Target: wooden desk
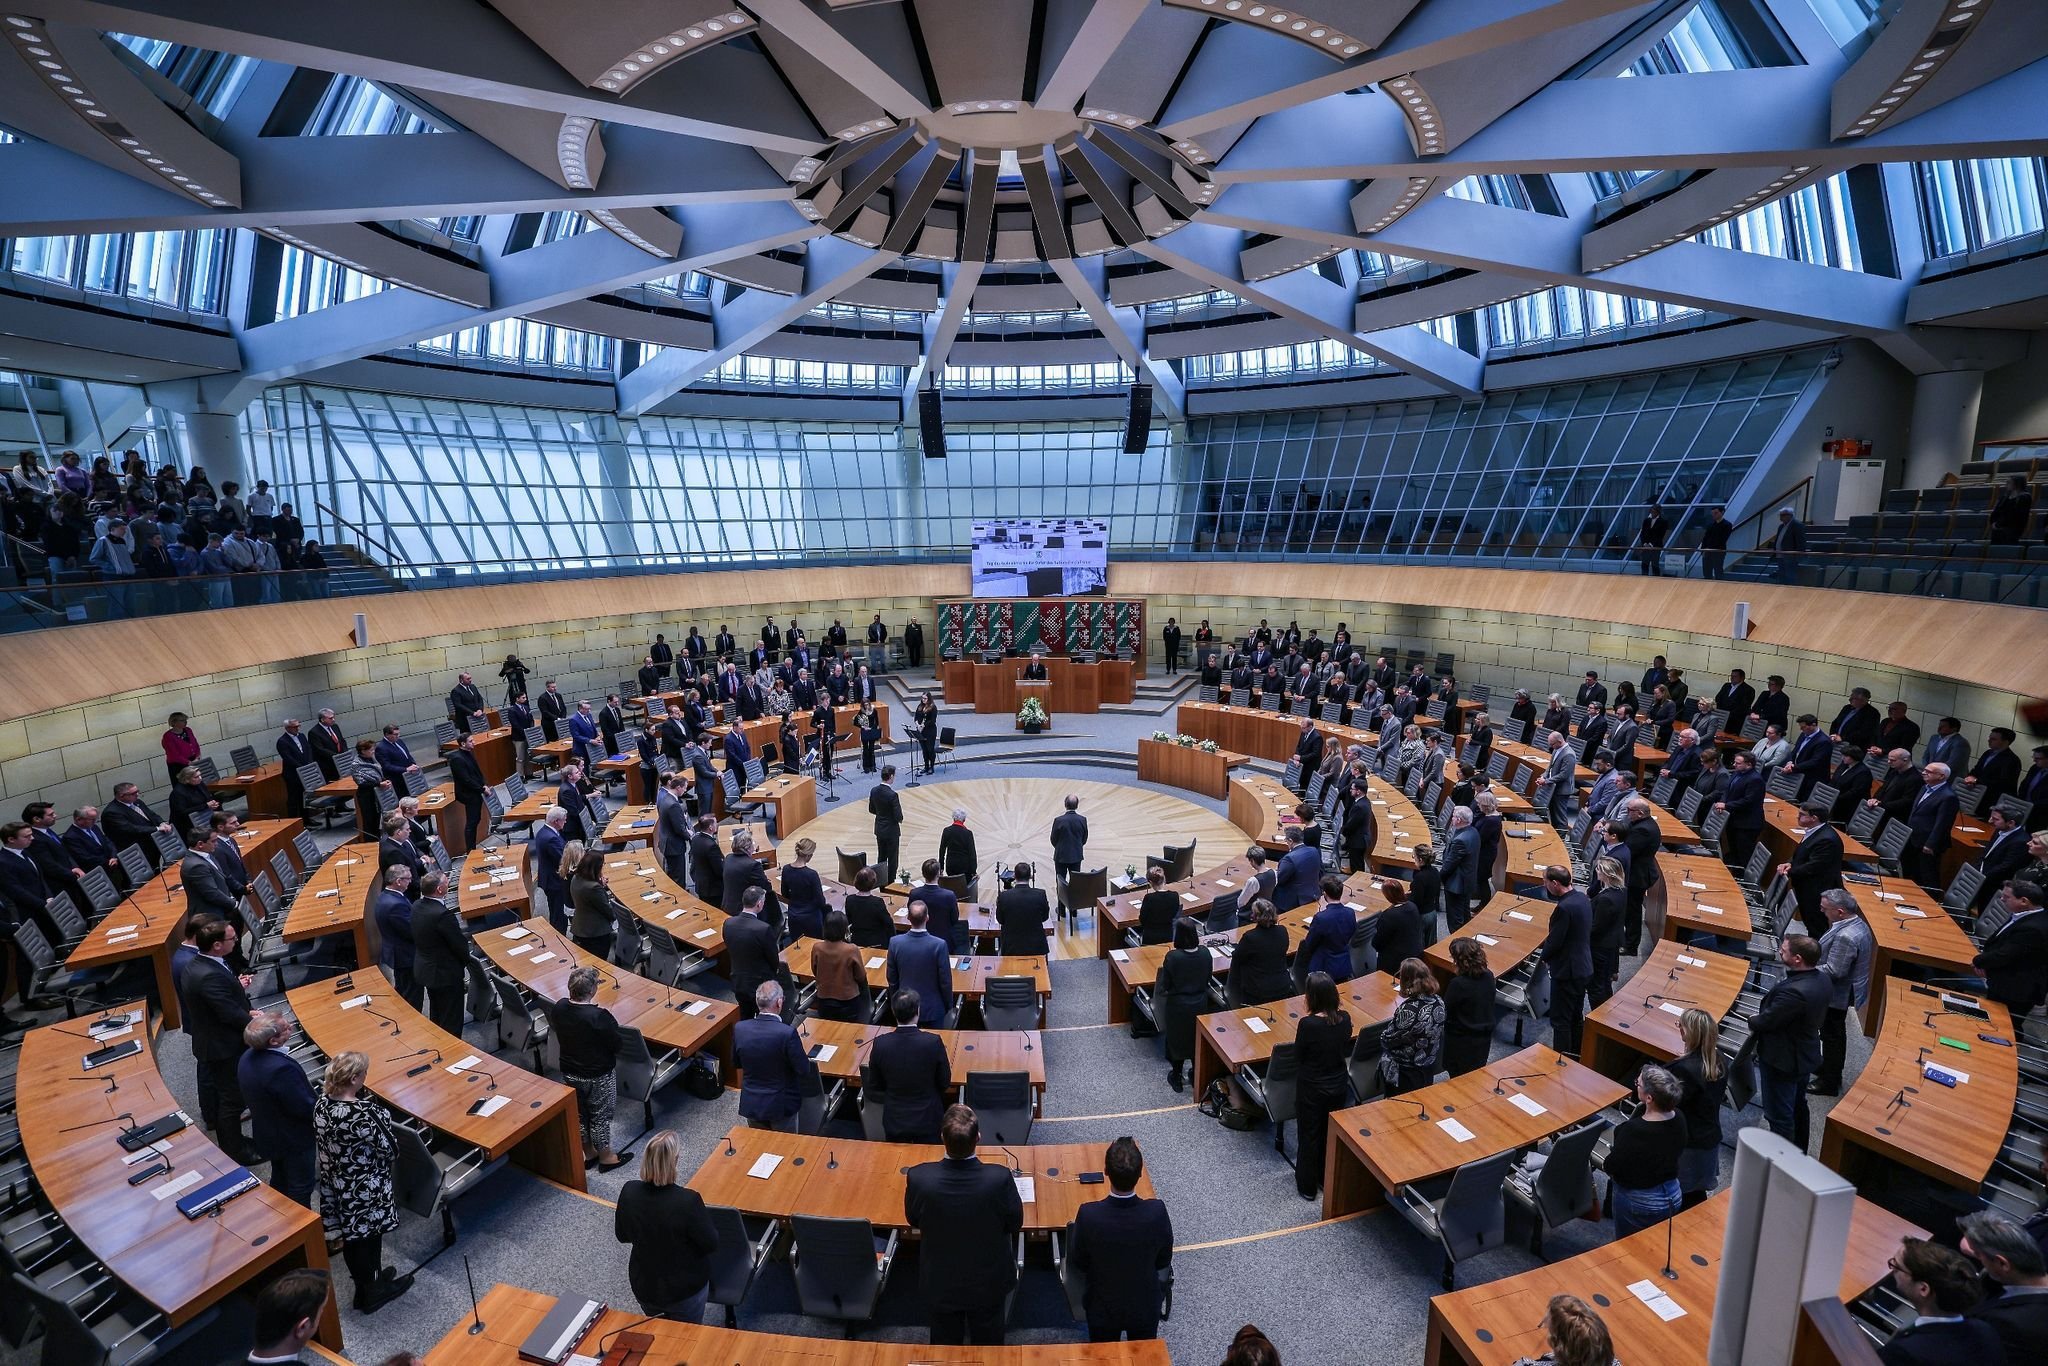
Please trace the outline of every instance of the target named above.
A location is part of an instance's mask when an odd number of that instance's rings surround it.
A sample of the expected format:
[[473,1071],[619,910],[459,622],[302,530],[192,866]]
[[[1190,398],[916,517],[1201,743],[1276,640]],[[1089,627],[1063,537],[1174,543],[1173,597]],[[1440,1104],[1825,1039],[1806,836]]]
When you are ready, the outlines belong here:
[[[1726,1188],[1697,1207],[1680,1212],[1670,1221],[1571,1258],[1431,1299],[1425,1362],[1430,1366],[1503,1366],[1524,1356],[1541,1356],[1546,1349],[1542,1324],[1549,1298],[1565,1292],[1598,1304],[1619,1361],[1660,1366],[1703,1366],[1715,1302],[1730,1195]],[[1859,1198],[1853,1212],[1839,1292],[1844,1301],[1856,1298],[1888,1275],[1888,1263],[1904,1236],[1925,1236],[1925,1231]],[[1647,1277],[1686,1311],[1683,1316],[1665,1322],[1626,1288]],[[1658,1272],[1666,1263],[1667,1237],[1671,1262],[1680,1272],[1678,1281],[1665,1281]]]
[[640,1030],[652,1047],[676,1049],[687,1055],[708,1051],[718,1058],[720,1078],[732,1078],[732,1028],[738,1017],[738,1005],[668,988],[590,954],[553,929],[543,917],[477,934],[474,941],[495,966],[535,996],[554,1003],[567,997],[570,971],[585,966],[597,968],[601,976],[593,1003],[610,1010],[621,1026]]
[[1546,899],[1500,895],[1453,934],[1446,935],[1425,949],[1423,957],[1441,983],[1448,982],[1456,971],[1448,949],[1452,940],[1459,937],[1475,938],[1485,952],[1489,969],[1498,977],[1510,972],[1539,951],[1548,934],[1554,904]]
[[[622,807],[616,811],[597,839],[600,844],[615,846],[643,842],[652,847],[658,821],[657,809],[652,805]],[[743,827],[752,833],[755,843],[755,855],[767,869],[777,865],[775,843],[770,839],[765,822],[756,821]],[[723,853],[730,854],[732,836],[741,826],[737,824],[722,825],[717,832]]]
[[[1028,1072],[1034,1097],[1034,1113],[1041,1113],[1046,1076],[1043,1036],[1037,1031],[990,1031],[929,1029],[920,1031],[940,1039],[945,1044],[955,1091],[962,1085],[968,1071]],[[840,1085],[859,1090],[861,1065],[868,1060],[868,1049],[874,1039],[893,1030],[893,1026],[867,1025],[804,1016],[795,1023],[806,1048],[818,1047],[821,1055],[814,1059],[827,1086]]]
[[281,761],[272,761],[261,765],[248,774],[225,774],[207,786],[224,805],[233,795],[241,795],[247,800],[246,813],[249,818],[263,817],[284,818],[289,816],[289,799]]
[[[2019,1077],[2017,1050],[1983,1041],[1982,1033],[2014,1039],[2010,1011],[1992,1000],[1957,992],[1944,993],[1891,977],[1883,983],[1888,1002],[1871,1057],[1856,1081],[1828,1113],[1822,1137],[1820,1160],[1859,1184],[1889,1164],[1901,1165],[1975,1195],[2001,1148],[2011,1122]],[[1967,1074],[1969,1079],[1952,1088],[1926,1078],[1918,1058]],[[1963,1002],[1990,1015],[1988,1020],[1948,1013],[1952,1002]],[[1967,1053],[1940,1042],[1944,1037],[1968,1046]]]
[[1910,879],[1879,875],[1876,885],[1845,881],[1844,887],[1856,898],[1873,935],[1871,976],[1864,1006],[1859,1009],[1865,1035],[1876,1038],[1889,1000],[1886,983],[1906,964],[1937,969],[1936,976],[1975,976],[1973,961],[1979,949],[1934,898]]
[[[1992,833],[1982,815],[1974,816],[1959,814],[1951,829],[1951,840],[1940,861],[1940,884],[1945,887],[1963,866],[1980,858],[1992,838]],[[1987,804],[1983,809],[1988,812],[1991,805]]]
[[670,934],[682,951],[699,953],[712,960],[724,957],[723,926],[727,918],[721,908],[701,899],[669,879],[652,849],[631,849],[606,854],[606,875],[615,896],[634,913],[637,920]]
[[[610,1308],[595,1322],[577,1348],[596,1357],[599,1343],[612,1343],[613,1366],[649,1366],[653,1363],[690,1362],[744,1363],[749,1366],[918,1366],[919,1362],[941,1366],[1171,1366],[1166,1347],[1160,1339],[1102,1344],[1059,1343],[972,1348],[785,1335],[645,1319],[634,1309]],[[484,1295],[477,1310],[488,1331],[472,1336],[467,1314],[428,1353],[429,1366],[523,1366],[517,1348],[542,1322],[558,1301],[552,1296],[499,1283]]]
[[[752,1129],[743,1125],[730,1130],[725,1142],[716,1144],[687,1184],[711,1204],[729,1206],[751,1216],[783,1219],[795,1214],[843,1218],[867,1218],[879,1231],[909,1231],[904,1208],[907,1168],[943,1157],[940,1145],[857,1142]],[[1010,1169],[1013,1159],[1035,1183],[1035,1199],[1023,1203],[1024,1232],[1035,1237],[1063,1231],[1081,1205],[1108,1197],[1108,1183],[1081,1185],[1079,1173],[1101,1170],[1105,1144],[1076,1144],[979,1147],[981,1160]],[[749,1170],[764,1153],[784,1158],[766,1179],[748,1176]],[[1138,1195],[1154,1195],[1149,1172],[1139,1178]],[[913,1360],[927,1360],[921,1347]]]
[[[1131,948],[1113,948],[1109,954],[1106,1017],[1111,1024],[1124,1024],[1132,1018],[1135,992],[1152,990],[1171,944],[1157,944]],[[1236,943],[1250,927],[1244,926],[1216,935],[1204,935],[1203,943],[1212,951],[1212,974],[1227,974]],[[1287,934],[1290,955],[1299,948],[1317,905],[1309,905],[1284,912],[1276,921]],[[1376,894],[1366,904],[1377,909],[1382,903]]]
[[1545,869],[1551,866],[1571,867],[1569,851],[1564,834],[1541,820],[1504,823],[1502,845],[1504,857],[1501,873],[1504,880],[1502,894],[1524,889],[1531,893],[1542,886]]
[[[286,993],[288,1002],[307,1038],[330,1057],[345,1051],[361,1051],[370,1059],[365,1088],[393,1108],[486,1153],[493,1160],[507,1156],[533,1173],[579,1191],[586,1190],[576,1099],[568,1086],[546,1080],[494,1056],[473,1051],[467,1041],[439,1029],[397,995],[375,968],[364,968],[344,979],[313,982]],[[508,1102],[487,1116],[471,1113],[473,1104],[501,1098]],[[423,1059],[438,1057],[424,1074],[408,1075]],[[344,1002],[370,995],[368,1006],[343,1009]],[[450,1070],[472,1056],[478,1061],[462,1072]],[[395,1022],[395,1029],[368,1012],[372,1009]]]
[[[1222,747],[1278,763],[1284,763],[1293,757],[1300,738],[1300,717],[1284,712],[1272,712],[1217,703],[1182,702],[1176,710],[1176,732],[1216,741]],[[1320,721],[1319,713],[1311,719],[1328,744],[1375,746],[1378,732],[1362,727]],[[1427,728],[1438,724],[1435,720],[1418,714],[1415,724]]]
[[509,851],[487,848],[472,851],[465,859],[452,884],[459,912],[466,920],[510,911],[524,918],[532,903],[531,861],[522,847],[513,846]]
[[452,857],[460,857],[468,851],[466,836],[467,813],[464,807],[455,800],[453,782],[445,782],[435,786],[419,798],[421,814],[433,820],[436,832]]
[[[1475,1070],[1416,1091],[1332,1113],[1325,1161],[1323,1216],[1331,1218],[1378,1206],[1400,1186],[1446,1175],[1466,1163],[1525,1148],[1583,1122],[1630,1094],[1629,1089],[1539,1043]],[[1472,1136],[1460,1141],[1443,1126],[1461,1124]],[[1518,1097],[1539,1108],[1533,1115],[1516,1102]]]
[[[176,1197],[155,1198],[167,1184],[190,1180],[190,1190],[235,1170],[237,1164],[209,1141],[195,1121],[166,1141],[174,1171],[132,1187],[126,1179],[149,1164],[123,1165],[119,1122],[93,1123],[128,1110],[139,1125],[180,1107],[156,1066],[145,1003],[137,999],[106,1013],[138,1018],[125,1038],[142,1041],[143,1051],[82,1075],[80,1058],[94,1049],[85,1018],[31,1030],[21,1042],[16,1085],[25,1102],[18,1111],[20,1141],[36,1181],[73,1236],[120,1281],[177,1325],[188,1322],[234,1291],[288,1270],[329,1266],[320,1217],[266,1184],[250,1190],[224,1205],[218,1218],[187,1219],[176,1210]],[[336,1305],[331,1296],[319,1317],[319,1342],[333,1350],[343,1346]],[[106,1095],[107,1081],[118,1082],[119,1091]]]
[[[1213,1078],[1234,1075],[1241,1067],[1269,1062],[1275,1047],[1295,1040],[1300,1020],[1307,1012],[1304,994],[1262,1007],[1249,1006],[1203,1015],[1196,1030],[1193,1065],[1195,1094],[1202,1095]],[[1350,1015],[1354,1033],[1389,1020],[1398,1001],[1397,980],[1386,972],[1376,971],[1353,978],[1337,987],[1341,1007]]]
[[1212,753],[1170,742],[1140,739],[1138,743],[1138,776],[1140,780],[1184,789],[1217,799],[1225,799],[1229,793],[1229,771],[1247,761],[1248,756],[1221,749]]
[[[1789,862],[1803,835],[1797,825],[1795,804],[1767,795],[1764,802],[1765,825],[1760,840],[1770,849],[1773,863]],[[1838,829],[1846,863],[1876,865],[1880,860],[1875,851],[1861,841]]]
[[[172,864],[152,877],[93,926],[64,960],[70,970],[108,968],[138,959],[149,958],[154,981],[156,1002],[167,1028],[181,1027],[181,1009],[170,968],[172,950],[182,941],[186,907],[180,865]],[[304,826],[297,818],[246,821],[234,841],[252,877],[259,870],[269,873],[271,855],[282,850],[296,868],[300,859],[292,839]]]
[[[501,783],[516,771],[516,753],[513,734],[509,726],[495,726],[491,729],[472,733],[472,751],[486,784],[494,786]],[[440,745],[440,753],[445,756],[453,752],[458,746],[453,741]]]
[[1667,847],[1656,855],[1661,878],[1655,899],[1661,903],[1661,938],[1676,940],[1682,933],[1695,932],[1746,942],[1754,928],[1744,891],[1724,862],[1711,856],[1674,854]]
[[741,797],[742,804],[772,805],[776,808],[777,816],[775,828],[784,837],[817,818],[817,786],[814,778],[806,774],[793,775],[769,773],[764,782],[746,790]]
[[626,786],[625,800],[630,805],[640,805],[648,803],[652,796],[648,789],[645,771],[637,752],[628,755],[604,757],[595,766],[601,773],[618,775],[624,778]]
[[1632,1076],[1637,1065],[1645,1060],[1663,1063],[1677,1059],[1686,1051],[1678,1029],[1683,1010],[1696,1005],[1721,1021],[1730,1011],[1748,975],[1748,960],[1724,954],[1691,951],[1668,939],[1658,941],[1635,974],[1609,999],[1585,1017],[1581,1055],[1587,1067],[1611,1076]]
[[[975,955],[952,955],[952,989],[957,1002],[978,1001],[985,993],[987,982],[994,977],[1022,977],[1030,979],[1040,1002],[1039,1028],[1044,1027],[1044,1006],[1052,992],[1046,957]],[[793,941],[782,953],[782,960],[799,983],[811,980],[811,954],[819,941],[806,938]],[[878,994],[887,990],[887,951],[880,949],[864,949],[866,974],[870,990]]]
[[948,705],[972,705],[976,702],[975,671],[976,666],[972,659],[940,660],[936,666],[936,674],[942,689],[942,701]]
[[374,971],[378,962],[378,938],[371,911],[382,887],[376,846],[364,841],[338,846],[318,867],[306,874],[281,927],[280,936],[285,942],[296,943],[337,934],[349,934],[353,940],[357,968]]
[[[1392,784],[1374,774],[1368,778],[1368,799],[1376,809],[1375,842],[1367,861],[1374,871],[1407,878],[1418,865],[1414,846],[1432,841],[1428,825],[1415,805]],[[1275,780],[1262,777],[1230,778],[1228,817],[1256,843],[1274,855],[1284,854],[1291,846],[1284,837],[1285,826],[1299,823],[1293,812],[1302,800]]]

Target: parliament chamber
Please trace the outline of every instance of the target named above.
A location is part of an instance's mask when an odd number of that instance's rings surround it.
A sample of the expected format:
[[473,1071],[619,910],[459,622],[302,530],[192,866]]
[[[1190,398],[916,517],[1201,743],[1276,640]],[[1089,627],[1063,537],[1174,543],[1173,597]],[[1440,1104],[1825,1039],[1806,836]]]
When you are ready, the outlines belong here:
[[316,7],[51,0],[0,22],[0,563],[0,1366],[919,1363],[1517,1366],[2002,1366],[2048,1355],[2048,16],[2018,0],[650,0],[585,6],[482,0]]

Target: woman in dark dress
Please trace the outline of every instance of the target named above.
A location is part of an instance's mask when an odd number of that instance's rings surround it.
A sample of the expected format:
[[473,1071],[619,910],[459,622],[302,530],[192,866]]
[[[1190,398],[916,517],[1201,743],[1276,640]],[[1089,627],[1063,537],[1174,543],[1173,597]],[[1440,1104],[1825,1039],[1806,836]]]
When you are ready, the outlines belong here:
[[[1434,944],[1438,936],[1438,915],[1442,902],[1442,877],[1436,866],[1433,845],[1416,845],[1417,867],[1411,877],[1408,895],[1417,907],[1424,945]],[[1391,972],[1399,970],[1397,963],[1387,969]]]
[[1159,968],[1154,996],[1155,1008],[1164,1007],[1165,1015],[1161,1023],[1169,1072],[1169,1083],[1177,1093],[1184,1088],[1184,1071],[1192,1059],[1198,1018],[1208,1000],[1214,965],[1211,951],[1200,944],[1200,925],[1190,918],[1181,918],[1175,923],[1172,947]]
[[1517,689],[1509,714],[1510,734],[1517,743],[1528,743],[1537,715],[1534,704],[1526,690]]
[[1687,1139],[1679,1158],[1678,1173],[1682,1210],[1705,1202],[1719,1181],[1720,1113],[1727,1082],[1726,1067],[1719,1053],[1718,1027],[1711,1013],[1692,1006],[1680,1017],[1679,1030],[1687,1051],[1670,1066],[1682,1090],[1677,1110],[1686,1123]]
[[863,867],[856,876],[853,891],[844,898],[843,907],[848,920],[852,942],[861,948],[886,949],[895,930],[895,925],[886,902],[875,892],[880,883],[880,875],[873,867]]
[[1571,714],[1561,695],[1553,693],[1549,696],[1547,708],[1541,719],[1540,728],[1561,734],[1570,735]]
[[1348,1085],[1347,1066],[1353,1043],[1353,1026],[1349,1015],[1340,1008],[1336,986],[1329,974],[1320,971],[1309,974],[1306,985],[1306,1011],[1297,1028],[1296,1045],[1298,1068],[1296,1103],[1297,1135],[1296,1186],[1301,1199],[1315,1201],[1321,1186],[1330,1112],[1344,1106]]
[[1379,970],[1397,977],[1400,964],[1408,959],[1422,957],[1424,946],[1421,912],[1397,880],[1387,878],[1376,884],[1388,904],[1375,923],[1373,946]]
[[1277,924],[1277,913],[1271,901],[1261,898],[1251,906],[1251,925],[1240,938],[1231,958],[1229,985],[1232,998],[1244,1005],[1261,1005],[1292,996],[1294,989],[1289,963],[1287,932]]
[[1612,996],[1614,983],[1619,967],[1627,904],[1626,873],[1619,861],[1609,857],[1600,857],[1594,863],[1595,882],[1599,889],[1592,902],[1591,939],[1592,976],[1588,990],[1589,1007],[1596,1008]]
[[1484,949],[1476,940],[1462,936],[1453,939],[1448,947],[1456,971],[1443,990],[1445,1029],[1443,1048],[1443,1069],[1448,1076],[1455,1077],[1484,1066],[1489,1059],[1495,1021],[1495,978],[1487,964]]
[[1138,927],[1142,945],[1161,944],[1169,941],[1182,904],[1178,895],[1166,888],[1166,878],[1163,868],[1153,866],[1146,874],[1149,889],[1140,903]]
[[1492,880],[1497,867],[1502,843],[1504,822],[1499,810],[1498,800],[1492,793],[1483,791],[1476,794],[1473,828],[1478,834],[1480,845],[1478,870],[1483,882],[1482,894],[1474,898],[1473,908],[1476,913],[1491,899],[1493,886]]
[[809,865],[816,848],[815,840],[801,838],[795,842],[795,860],[782,868],[780,889],[786,912],[786,921],[792,938],[822,938],[827,907],[820,875]]
[[413,1277],[382,1265],[382,1238],[397,1226],[394,1173],[398,1149],[391,1115],[380,1103],[361,1094],[370,1059],[361,1051],[334,1054],[322,1078],[322,1094],[316,1098],[313,1117],[321,1215],[328,1237],[338,1242],[355,1288],[354,1307],[358,1313],[372,1313],[410,1288]]
[[855,725],[860,737],[862,758],[862,773],[877,773],[877,745],[882,737],[877,709],[873,702],[864,702],[857,715]]
[[778,735],[779,739],[781,766],[786,774],[800,774],[802,769],[802,747],[794,713],[784,715]]
[[923,760],[923,773],[928,776],[935,771],[936,751],[938,736],[938,708],[928,690],[920,696],[914,717]]
[[630,1286],[644,1314],[687,1323],[701,1323],[707,1300],[712,1257],[718,1246],[717,1232],[700,1195],[679,1178],[679,1139],[673,1131],[663,1130],[648,1137],[643,1150],[640,1177],[623,1185],[615,1211],[615,1237],[631,1248],[628,1272]]

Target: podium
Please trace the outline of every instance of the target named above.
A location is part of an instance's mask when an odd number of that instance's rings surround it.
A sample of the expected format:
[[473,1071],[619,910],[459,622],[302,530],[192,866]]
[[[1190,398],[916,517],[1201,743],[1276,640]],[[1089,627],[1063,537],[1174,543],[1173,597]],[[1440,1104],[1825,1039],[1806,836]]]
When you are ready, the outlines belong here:
[[1050,680],[1031,680],[1017,679],[1014,683],[1013,725],[1021,729],[1021,723],[1015,722],[1015,711],[1023,706],[1027,699],[1036,697],[1045,708],[1047,717],[1046,726],[1050,728],[1053,716],[1052,703],[1052,684]]

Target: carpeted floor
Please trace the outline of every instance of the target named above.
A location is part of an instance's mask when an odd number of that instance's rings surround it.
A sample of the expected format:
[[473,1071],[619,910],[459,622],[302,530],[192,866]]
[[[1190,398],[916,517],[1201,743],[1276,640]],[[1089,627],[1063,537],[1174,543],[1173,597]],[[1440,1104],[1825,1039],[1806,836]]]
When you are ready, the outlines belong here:
[[[1214,1361],[1241,1323],[1259,1323],[1290,1363],[1419,1362],[1429,1297],[1439,1289],[1437,1249],[1386,1209],[1331,1223],[1296,1195],[1292,1172],[1267,1127],[1232,1133],[1195,1110],[1193,1095],[1171,1090],[1159,1043],[1104,1024],[1105,966],[1091,957],[1055,961],[1046,1053],[1049,1092],[1032,1141],[1105,1143],[1124,1133],[1138,1139],[1154,1184],[1173,1215],[1177,1246],[1172,1316],[1160,1329],[1176,1361]],[[410,1293],[371,1317],[352,1312],[347,1271],[334,1259],[348,1358],[368,1366],[401,1349],[423,1352],[469,1311],[466,1269],[480,1290],[500,1281],[632,1307],[624,1251],[612,1235],[610,1203],[637,1163],[614,1174],[591,1174],[589,1195],[567,1191],[507,1165],[457,1202],[458,1242],[442,1253],[439,1225],[407,1216],[387,1243],[387,1259],[407,1268],[426,1260]],[[940,778],[1072,776],[1135,786],[1135,741],[1170,724],[1170,707],[1149,688],[1133,710],[1077,718],[1056,737],[1026,740],[1002,716],[946,715],[960,733],[960,752]],[[1033,1247],[1012,1311],[1012,1342],[1080,1341],[1045,1246]],[[836,1327],[800,1315],[788,1266],[778,1259],[763,1271],[739,1316],[747,1329],[836,1337]],[[706,1154],[737,1117],[736,1094],[700,1103],[672,1088],[658,1099],[652,1125],[677,1130],[686,1153]],[[868,1338],[923,1342],[914,1244],[897,1263]],[[196,1364],[237,1360],[246,1347],[247,1307],[231,1301],[218,1323],[168,1360]],[[1509,1245],[1459,1266],[1460,1285],[1511,1275],[1538,1263],[1524,1240],[1510,1236]],[[162,1070],[176,1094],[195,1104],[189,1049],[168,1035],[157,1047]],[[1610,1239],[1611,1226],[1583,1222],[1549,1237],[1545,1251],[1554,1260]],[[621,1150],[637,1142],[648,1122],[636,1108],[622,1107],[616,1132]],[[868,782],[854,766],[838,800],[863,804]],[[1868,1056],[1868,1042],[1850,1029],[1852,1077]],[[1495,1039],[1495,1057],[1513,1051],[1513,1024],[1504,1019]],[[34,1345],[0,1353],[0,1366],[36,1361]],[[829,1131],[859,1141],[851,1113],[833,1120]],[[494,1042],[494,1034],[472,1024],[467,1037],[481,1049]],[[700,977],[692,989],[716,996],[724,984]],[[1531,1042],[1548,1038],[1540,1021],[1524,1035]],[[1828,1101],[1813,1101],[1815,1134]],[[1220,813],[1224,803],[1188,798]]]

